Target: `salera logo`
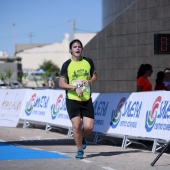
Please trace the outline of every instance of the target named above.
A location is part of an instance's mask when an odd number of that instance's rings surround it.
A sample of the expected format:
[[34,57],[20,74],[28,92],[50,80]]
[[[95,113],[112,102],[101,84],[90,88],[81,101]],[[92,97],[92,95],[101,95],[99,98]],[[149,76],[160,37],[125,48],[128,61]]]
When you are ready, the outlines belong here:
[[36,97],[36,94],[33,94],[31,98],[26,104],[25,112],[28,117],[32,112],[33,108],[33,104],[32,104]]
[[61,93],[57,99],[56,104],[52,104],[51,109],[51,113],[52,119],[55,119],[58,113],[60,108],[60,104],[62,100],[63,96]]
[[126,100],[126,99],[124,96],[120,101],[115,111],[114,109],[112,112],[112,116],[110,124],[112,127],[112,128],[116,128],[119,122],[121,117],[121,113],[120,109],[121,109]]
[[160,103],[162,98],[160,97],[162,96],[158,96],[155,101],[152,107],[152,110],[151,111],[147,111],[146,116],[145,124],[145,128],[147,132],[150,132],[154,126],[155,122],[156,122],[157,112],[159,106],[159,102]]

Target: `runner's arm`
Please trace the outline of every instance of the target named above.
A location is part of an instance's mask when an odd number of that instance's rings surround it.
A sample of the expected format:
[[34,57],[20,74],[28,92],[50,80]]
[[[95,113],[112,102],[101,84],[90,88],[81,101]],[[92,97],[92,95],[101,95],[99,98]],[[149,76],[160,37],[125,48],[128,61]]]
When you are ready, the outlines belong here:
[[93,73],[93,74],[90,80],[88,80],[92,83],[91,84],[95,82],[96,80],[97,82],[98,77],[97,73]]
[[69,85],[64,77],[60,77],[59,80],[59,87],[66,90],[75,90],[75,86],[71,85]]

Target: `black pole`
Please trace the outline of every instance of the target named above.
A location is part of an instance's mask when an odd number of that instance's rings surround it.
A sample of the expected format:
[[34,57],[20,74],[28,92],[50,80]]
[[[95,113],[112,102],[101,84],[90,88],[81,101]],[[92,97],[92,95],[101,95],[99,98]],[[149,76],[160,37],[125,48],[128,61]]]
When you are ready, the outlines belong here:
[[155,166],[154,165],[161,156],[163,153],[167,148],[170,144],[170,141],[169,141],[164,148],[155,159],[151,164],[151,166]]

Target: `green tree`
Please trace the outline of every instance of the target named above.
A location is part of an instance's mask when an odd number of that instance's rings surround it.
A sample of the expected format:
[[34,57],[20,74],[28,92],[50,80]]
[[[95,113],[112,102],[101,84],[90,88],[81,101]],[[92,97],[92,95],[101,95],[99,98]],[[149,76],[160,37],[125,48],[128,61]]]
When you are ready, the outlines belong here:
[[4,82],[6,78],[6,76],[4,72],[2,73],[0,73],[0,80],[2,80]]
[[9,69],[10,70],[6,70],[4,71],[8,82],[8,88],[9,86],[11,77],[13,73],[13,71]]
[[29,75],[25,74],[22,74],[21,80],[23,87],[26,87],[27,85],[27,76]]
[[50,60],[43,60],[45,61],[41,64],[43,65],[40,65],[38,70],[41,69],[43,69],[45,72],[44,76],[47,77],[54,76],[54,77],[58,76],[60,71],[59,67]]

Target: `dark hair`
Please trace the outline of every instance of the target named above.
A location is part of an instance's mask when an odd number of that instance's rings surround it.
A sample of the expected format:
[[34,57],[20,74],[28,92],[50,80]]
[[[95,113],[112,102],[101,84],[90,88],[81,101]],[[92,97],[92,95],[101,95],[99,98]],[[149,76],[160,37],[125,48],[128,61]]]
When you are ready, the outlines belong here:
[[156,81],[156,85],[160,85],[163,84],[163,81],[165,77],[165,73],[163,71],[159,71],[157,74]]
[[144,75],[147,71],[152,71],[152,66],[149,64],[141,64],[138,70],[137,74],[137,78],[139,78],[139,77]]
[[69,45],[69,49],[71,50],[73,43],[78,42],[81,46],[83,48],[82,42],[78,39],[74,39],[76,40],[71,41]]
[[164,70],[164,74],[166,71],[170,71],[170,68],[165,68]]

